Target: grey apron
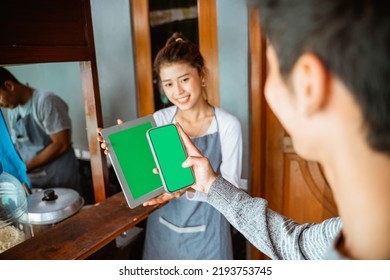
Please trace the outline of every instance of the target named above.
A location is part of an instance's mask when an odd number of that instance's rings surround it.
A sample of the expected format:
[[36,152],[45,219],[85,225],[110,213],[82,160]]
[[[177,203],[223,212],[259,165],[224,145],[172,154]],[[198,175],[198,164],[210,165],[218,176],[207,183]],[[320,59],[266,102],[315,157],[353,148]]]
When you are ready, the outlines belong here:
[[[222,214],[206,202],[194,201],[190,201],[184,195],[179,198],[171,201],[166,205],[155,211],[149,216],[147,221],[145,242],[143,254],[143,259],[171,259],[175,260],[192,259],[214,259],[221,260],[233,258],[230,225]],[[219,127],[215,133],[196,138],[191,138],[193,142],[202,153],[205,156],[209,159],[214,169],[219,173],[222,160],[220,136]]]
[[[32,187],[45,189],[48,188],[55,188],[59,187],[66,188],[71,188],[80,191],[80,184],[78,166],[78,162],[72,147],[68,151],[55,160],[42,167],[32,170],[28,175]],[[19,117],[12,128],[16,137],[16,145],[21,157],[26,164],[48,145],[51,143],[51,139],[36,122],[31,112],[24,117]]]

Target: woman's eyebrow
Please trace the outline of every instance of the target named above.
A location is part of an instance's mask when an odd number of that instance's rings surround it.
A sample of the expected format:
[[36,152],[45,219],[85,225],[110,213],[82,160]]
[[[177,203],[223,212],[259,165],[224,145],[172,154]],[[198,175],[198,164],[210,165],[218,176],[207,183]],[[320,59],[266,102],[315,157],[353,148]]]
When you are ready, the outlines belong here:
[[186,73],[182,75],[177,78],[181,78],[185,76],[189,75],[189,73]]
[[[185,73],[185,74],[178,76],[177,80],[178,79],[183,78],[184,77],[188,75],[189,75],[189,73]],[[161,82],[167,82],[173,80],[171,79],[167,79],[165,80],[161,80]]]

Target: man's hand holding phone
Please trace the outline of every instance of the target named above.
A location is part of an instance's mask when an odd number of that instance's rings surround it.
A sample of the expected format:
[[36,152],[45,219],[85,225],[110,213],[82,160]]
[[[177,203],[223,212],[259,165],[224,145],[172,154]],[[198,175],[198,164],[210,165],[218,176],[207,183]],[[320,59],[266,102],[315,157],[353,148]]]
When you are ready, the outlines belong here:
[[[143,205],[146,206],[165,203],[166,202],[178,198],[182,195],[187,191],[192,191],[196,190],[202,192],[208,193],[211,185],[217,177],[217,175],[214,171],[208,159],[201,154],[201,153],[186,134],[180,125],[181,124],[176,124],[177,128],[186,150],[188,156],[186,160],[183,162],[182,167],[192,167],[194,174],[195,179],[195,183],[191,186],[173,193],[165,193],[159,196],[144,203]],[[159,171],[157,168],[152,171],[157,174]]]
[[195,179],[195,183],[191,187],[196,190],[201,192],[208,193],[209,190],[212,184],[218,176],[213,169],[208,159],[202,155],[202,154],[192,142],[190,138],[186,134],[180,125],[181,124],[176,124],[186,150],[188,157],[186,161],[181,165],[184,167],[192,167],[194,174]]

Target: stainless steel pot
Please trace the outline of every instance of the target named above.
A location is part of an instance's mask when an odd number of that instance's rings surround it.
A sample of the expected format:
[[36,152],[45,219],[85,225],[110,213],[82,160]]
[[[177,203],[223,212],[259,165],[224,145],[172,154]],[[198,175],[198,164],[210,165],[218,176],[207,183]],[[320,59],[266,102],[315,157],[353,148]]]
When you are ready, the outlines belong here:
[[27,197],[28,203],[28,216],[31,226],[34,237],[47,229],[60,222],[77,213],[84,205],[84,200],[77,191],[71,189],[61,188],[53,188],[32,193],[32,194]]

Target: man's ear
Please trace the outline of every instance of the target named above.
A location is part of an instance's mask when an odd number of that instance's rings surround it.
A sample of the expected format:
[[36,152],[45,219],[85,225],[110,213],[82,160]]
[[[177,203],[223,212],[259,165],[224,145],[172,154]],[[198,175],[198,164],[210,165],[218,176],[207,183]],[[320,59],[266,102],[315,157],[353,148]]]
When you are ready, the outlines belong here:
[[293,69],[292,76],[291,74],[294,92],[297,96],[297,105],[300,111],[307,116],[310,116],[322,109],[325,106],[328,99],[329,91],[329,73],[319,58],[315,54],[307,53],[301,56],[296,63]]
[[7,80],[4,82],[4,86],[7,91],[12,92],[14,91],[15,87],[15,86],[14,82],[10,81],[11,80]]

